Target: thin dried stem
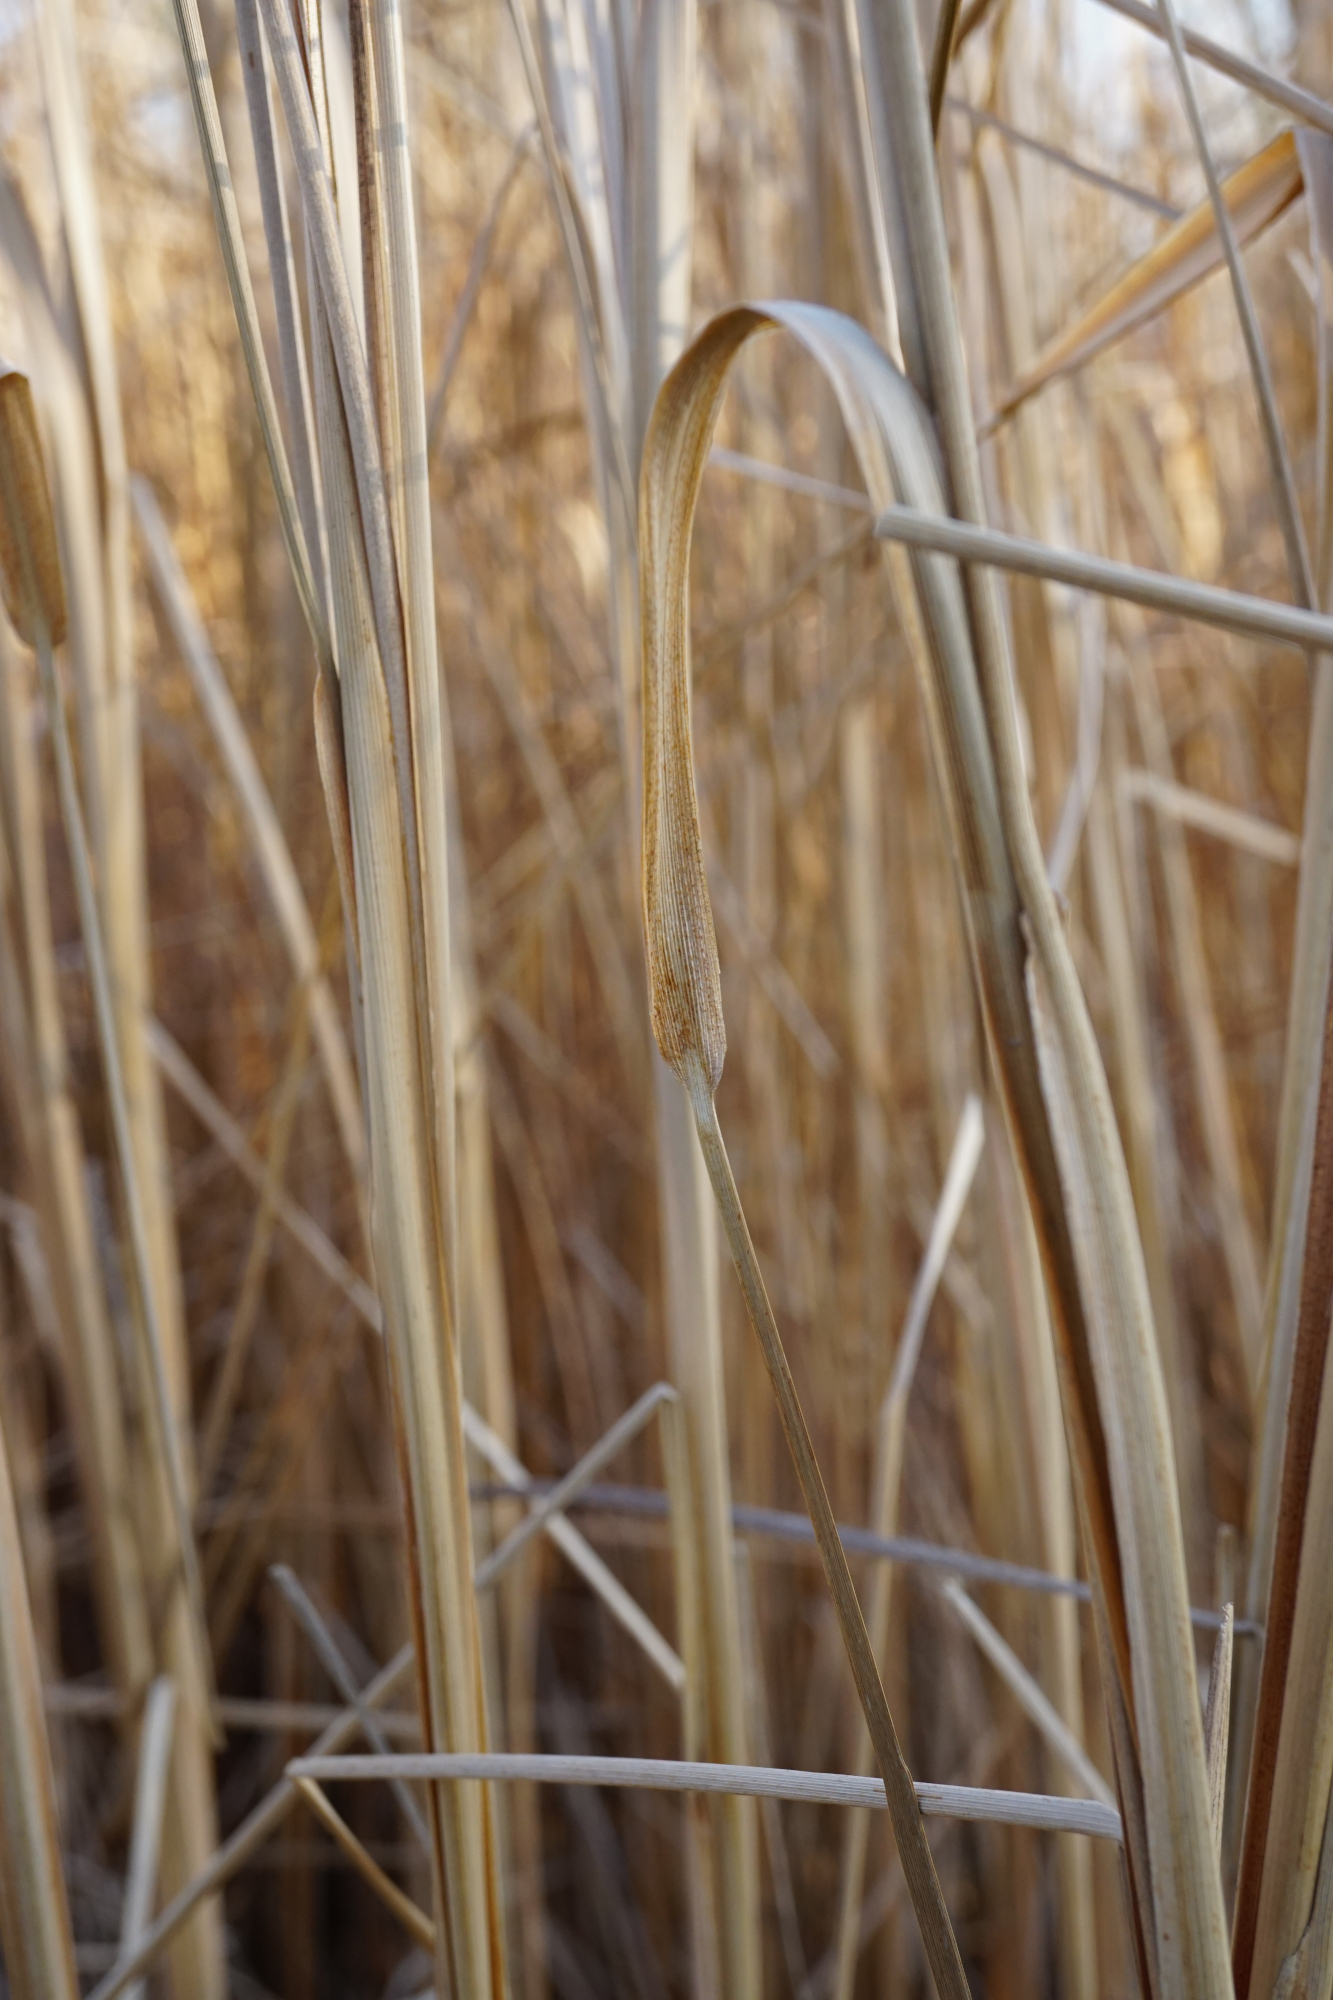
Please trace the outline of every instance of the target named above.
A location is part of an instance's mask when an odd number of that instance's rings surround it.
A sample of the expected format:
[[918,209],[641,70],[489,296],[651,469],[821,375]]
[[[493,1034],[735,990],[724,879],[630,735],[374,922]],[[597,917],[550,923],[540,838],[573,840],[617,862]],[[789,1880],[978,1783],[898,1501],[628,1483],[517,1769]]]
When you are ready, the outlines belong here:
[[972,564],[993,566],[1117,598],[1222,629],[1238,636],[1274,641],[1304,651],[1333,645],[1333,617],[1081,552],[1077,553],[944,516],[930,516],[905,505],[892,505],[877,517],[875,532],[882,539],[955,556]]
[[301,1776],[294,1781],[301,1797],[332,1836],[340,1849],[379,1898],[423,1949],[433,1953],[436,1945],[436,1927],[432,1921],[381,1869],[312,1778]]
[[[119,1944],[121,1956],[133,1951],[148,1928],[156,1889],[161,1852],[176,1705],[176,1687],[169,1677],[159,1675],[149,1688],[142,1723],[131,1842]],[[130,1989],[130,2000],[145,2000],[143,1984]]]
[[1298,603],[1310,609],[1316,602],[1315,586],[1296,491],[1294,475],[1277,407],[1271,372],[1229,207],[1216,171],[1189,68],[1175,0],[1156,0],[1170,50],[1190,131],[1205,178],[1216,227],[1229,274],[1258,405],[1273,492],[1286,551],[1293,593]]
[[963,2000],[968,1987],[922,1822],[910,1772],[903,1758],[856,1593],[732,1175],[712,1095],[713,1084],[699,1059],[686,1062],[687,1090],[724,1231],[777,1401],[783,1428],[814,1531],[848,1657],[883,1780],[897,1847],[919,1922],[927,1958],[943,2000]]
[[[389,1777],[510,1780],[567,1785],[619,1786],[677,1792],[694,1790],[727,1796],[770,1797],[798,1802],[885,1808],[892,1795],[879,1779],[697,1762],[590,1756],[491,1753],[476,1756],[397,1753],[388,1756],[312,1754],[292,1760],[287,1769],[290,1780],[377,1782]],[[1019,1792],[921,1782],[914,1790],[910,1809],[919,1822],[926,1816],[1071,1832],[1114,1841],[1119,1839],[1119,1815],[1101,1803]],[[111,2000],[98,1990],[90,2000]]]

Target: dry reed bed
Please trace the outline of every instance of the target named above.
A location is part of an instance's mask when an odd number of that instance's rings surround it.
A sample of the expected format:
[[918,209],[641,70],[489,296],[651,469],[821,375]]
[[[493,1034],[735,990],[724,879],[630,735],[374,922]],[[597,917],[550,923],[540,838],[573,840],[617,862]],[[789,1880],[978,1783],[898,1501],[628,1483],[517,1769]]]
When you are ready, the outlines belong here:
[[[1333,916],[1327,675],[1228,593],[1327,603],[1329,114],[1315,22],[1295,50],[1299,87],[1185,60],[1172,5],[1122,64],[1124,138],[1085,119],[1091,0],[1044,43],[1026,9],[945,9],[920,60],[908,6],[640,5],[633,48],[577,0],[412,15],[391,9],[214,8],[132,23],[46,1],[12,26],[0,185],[0,346],[29,374],[4,377],[3,920],[3,1395],[0,1935],[11,1992],[54,1993],[125,1991],[159,1957],[174,1992],[723,1995],[854,1993],[927,1981],[943,1992],[1327,1994],[1333,1977],[1328,1566],[1328,952]],[[1026,575],[938,556],[940,512],[1215,588],[1166,609],[1122,570],[1101,597]],[[1090,1580],[1092,1602],[839,1554],[834,1519]],[[791,1542],[730,1527],[730,1506],[809,1507],[835,1594]],[[921,1819],[913,1782],[972,1788],[962,1821]],[[605,1785],[686,1785],[701,1758],[748,1769],[682,1799]],[[1187,1606],[1237,1605],[1233,1693],[1230,1637],[1190,1631]],[[709,317],[744,297],[820,300],[775,314]],[[523,1492],[575,1469],[523,1528]]]

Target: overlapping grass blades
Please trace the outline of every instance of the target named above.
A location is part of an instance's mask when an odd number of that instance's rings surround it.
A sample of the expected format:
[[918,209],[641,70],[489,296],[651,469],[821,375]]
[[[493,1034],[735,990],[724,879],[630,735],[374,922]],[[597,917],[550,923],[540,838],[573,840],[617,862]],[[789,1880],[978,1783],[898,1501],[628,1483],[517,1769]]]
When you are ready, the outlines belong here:
[[[957,569],[928,555],[913,564],[925,641],[918,656],[984,1004],[1058,1316],[1066,1420],[1096,1601],[1144,1973],[1154,1992],[1185,1983],[1223,1994],[1230,1981],[1220,1883],[1213,1864],[1201,1717],[1194,1683],[1180,1519],[1161,1372],[1127,1178],[1100,1062],[1046,877],[1027,860],[1021,890],[1009,842],[1035,843],[1026,792],[1009,783],[1006,820],[993,733],[1015,725],[995,709],[1002,687],[983,710],[966,603]],[[689,721],[688,548],[695,501],[729,365],[749,337],[778,324],[797,335],[833,386],[872,497],[881,507],[897,496],[937,513],[944,503],[931,429],[910,387],[861,329],[823,309],[786,304],[724,313],[699,337],[662,389],[645,453],[642,517],[645,714],[644,903],[654,1027],[663,1054],[683,1079],[704,1132],[726,1049],[712,923],[698,826]],[[853,1602],[838,1605],[877,1754],[888,1785],[894,1756],[857,1653],[865,1633]],[[929,1877],[903,1857],[937,1978],[950,1976]],[[762,1288],[743,1270],[749,1308],[763,1339],[776,1337]],[[816,1521],[820,1489],[807,1482],[798,1432],[794,1450]],[[912,1828],[894,1818],[901,1849]]]

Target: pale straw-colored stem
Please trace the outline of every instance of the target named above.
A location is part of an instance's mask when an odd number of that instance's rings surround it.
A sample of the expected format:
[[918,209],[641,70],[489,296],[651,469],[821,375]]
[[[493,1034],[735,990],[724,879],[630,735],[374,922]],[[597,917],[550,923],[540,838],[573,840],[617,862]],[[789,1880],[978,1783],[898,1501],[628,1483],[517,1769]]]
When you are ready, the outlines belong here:
[[1221,1853],[1225,1801],[1230,1718],[1234,1637],[1234,1607],[1229,1603],[1224,1607],[1223,1622],[1217,1634],[1211,1665],[1204,1724],[1214,1842],[1219,1858]]
[[1024,1664],[986,1616],[956,1581],[948,1580],[940,1592],[955,1611],[1031,1721],[1088,1797],[1101,1801],[1109,1809],[1116,1809],[1113,1791]]
[[[149,1928],[133,1952],[121,1958],[92,1991],[87,2000],[116,2000],[153,1962],[199,1905],[215,1894],[264,1842],[272,1836],[300,1795],[294,1780],[284,1775],[217,1850],[206,1867],[177,1894]],[[403,1647],[363,1690],[364,1701],[375,1706],[383,1704],[402,1688],[413,1672],[415,1656],[412,1646]],[[355,1738],[360,1725],[355,1711],[346,1710],[332,1723],[311,1748],[311,1755],[336,1755]]]
[[507,162],[474,245],[464,282],[451,321],[427,404],[426,433],[428,455],[435,452],[451,384],[462,352],[462,347],[485,276],[505,206],[521,170],[532,151],[535,126],[529,125],[514,139]]
[[327,620],[307,551],[304,530],[269,372],[244,246],[244,241],[197,0],[173,0],[173,9],[224,264],[248,375],[273,482],[285,547],[321,669],[333,673]]
[[[1333,136],[1333,107],[1313,93],[1294,84],[1187,26],[1181,35],[1185,52],[1302,122]],[[1100,0],[1100,4],[1147,30],[1158,39],[1166,39],[1167,30],[1159,9],[1137,0]]]
[[12,2000],[76,2000],[79,1991],[61,1857],[55,1793],[30,1604],[24,1576],[23,1554],[4,1438],[0,1432],[0,1939]]
[[423,1949],[433,1952],[436,1944],[436,1925],[382,1870],[313,1779],[300,1775],[294,1781],[300,1795],[333,1838],[340,1849],[379,1898]]
[[[136,1324],[143,1336],[152,1421],[167,1475],[168,1493],[190,1619],[190,1638],[201,1686],[213,1696],[213,1672],[206,1634],[206,1616],[185,1475],[152,1272],[152,1262],[124,1084],[111,987],[93,875],[63,701],[44,617],[39,617],[34,632],[39,673],[55,754],[58,794],[69,849],[125,1207],[128,1243],[137,1296]],[[25,553],[27,545],[19,496],[11,491],[10,467],[4,468],[6,506]],[[30,584],[33,604],[38,602],[35,585]]]
[[[81,1128],[74,1099],[52,924],[38,771],[28,749],[36,716],[27,675],[7,642],[0,657],[0,788],[7,810],[5,838],[15,885],[18,919],[10,964],[26,966],[26,1074],[38,1100],[30,1139],[42,1239],[63,1336],[64,1369],[94,1550],[93,1576],[104,1655],[117,1688],[133,1692],[145,1688],[152,1676],[153,1652],[143,1554],[134,1517],[131,1451],[117,1371],[115,1339],[98,1263]],[[5,1032],[15,1042],[20,1023],[16,1019]]]
[[[307,1777],[319,1782],[378,1782],[394,1775],[420,1779],[483,1780],[637,1788],[675,1792],[696,1790],[724,1796],[767,1797],[802,1803],[894,1809],[891,1793],[878,1778],[724,1764],[574,1755],[396,1753],[390,1756],[312,1754],[290,1762],[286,1770],[293,1783]],[[921,1782],[913,1788],[910,1809],[919,1823],[926,1816],[1076,1833],[1117,1842],[1120,1836],[1119,1814],[1103,1804],[1041,1794]],[[91,2000],[110,2000],[98,1992]]]
[[[157,1886],[177,1699],[174,1682],[167,1676],[158,1676],[149,1688],[142,1723],[132,1831],[120,1936],[120,1955],[133,1951],[147,1930]],[[143,2000],[145,1988],[142,1982],[130,1989],[130,2000]]]
[[649,1388],[552,1489],[533,1505],[526,1517],[478,1567],[475,1578],[478,1592],[488,1587],[549,1519],[566,1508],[612,1459],[643,1429],[662,1402],[674,1399],[677,1393],[668,1383],[658,1383]]
[[875,531],[879,538],[954,556],[972,564],[993,566],[1095,592],[1228,631],[1238,636],[1273,641],[1302,650],[1333,647],[1333,619],[1322,614],[1080,552],[1069,551],[988,528],[894,504],[877,517]]
[[[896,1351],[891,1379],[879,1414],[872,1496],[872,1528],[879,1536],[891,1536],[897,1526],[905,1440],[907,1405],[939,1284],[979,1165],[986,1134],[980,1100],[971,1094],[966,1101]],[[837,1933],[838,1951],[834,1992],[838,2000],[850,2000],[858,1964],[869,1823],[863,1814],[849,1814],[844,1834]],[[875,1659],[883,1662],[889,1636],[893,1572],[889,1563],[877,1564],[870,1584],[867,1623]],[[866,1769],[873,1745],[863,1732],[858,1742],[857,1771]]]
[[1294,867],[1300,864],[1302,845],[1300,837],[1253,813],[1226,804],[1148,770],[1132,767],[1121,770],[1117,781],[1122,796],[1153,806],[1153,810],[1279,866]]
[[242,808],[255,853],[296,978],[308,987],[312,1029],[326,1077],[341,1140],[356,1183],[364,1198],[366,1142],[360,1093],[335,1000],[322,967],[318,938],[288,844],[233,696],[209,639],[154,495],[146,480],[132,481],[133,498],[154,584],[228,775]]
[[[389,1744],[372,1707],[364,1698],[333,1635],[314,1602],[288,1564],[271,1564],[268,1573],[308,1638],[318,1658],[345,1703],[354,1713],[367,1740],[377,1752],[388,1753]],[[414,1797],[401,1780],[394,1780],[391,1785],[405,1818],[423,1851],[430,1852],[431,1836]]]
[[1257,401],[1274,497],[1286,551],[1292,590],[1298,602],[1310,609],[1316,602],[1315,585],[1301,517],[1294,475],[1280,419],[1272,377],[1234,225],[1217,173],[1188,64],[1175,0],[1155,0],[1177,75],[1182,103],[1205,179],[1230,279]]
[[924,1947],[943,2000],[963,2000],[968,1989],[908,1769],[902,1754],[844,1552],[734,1182],[709,1083],[700,1060],[687,1058],[688,1092],[703,1155],[746,1304],[777,1399],[781,1421],[814,1530],[852,1672],[884,1783],[895,1838],[921,1926]]
[[[575,1527],[562,1515],[551,1515],[544,1523],[544,1532],[599,1595],[609,1611],[636,1642],[673,1691],[680,1695],[685,1675],[682,1659]],[[500,1477],[523,1492],[536,1484],[520,1462],[470,1406],[464,1405],[464,1429],[469,1442],[489,1462]],[[671,1406],[663,1405],[664,1418]]]

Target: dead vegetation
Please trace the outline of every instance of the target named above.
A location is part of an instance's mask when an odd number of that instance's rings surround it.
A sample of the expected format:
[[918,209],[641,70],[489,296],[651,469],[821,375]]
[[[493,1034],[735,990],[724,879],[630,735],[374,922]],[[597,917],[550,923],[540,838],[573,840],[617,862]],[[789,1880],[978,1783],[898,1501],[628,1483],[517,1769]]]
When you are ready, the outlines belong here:
[[944,0],[936,18],[905,0],[513,0],[402,12],[387,0],[187,0],[134,16],[92,0],[34,0],[7,13],[0,109],[0,1324],[0,1965],[14,2000],[93,1994],[757,2000],[909,1992],[1326,2000],[1333,1996],[1333,1385],[1324,1379],[1333,1286],[1333,336],[1333,87],[1321,10],[1181,23],[1174,0]]

